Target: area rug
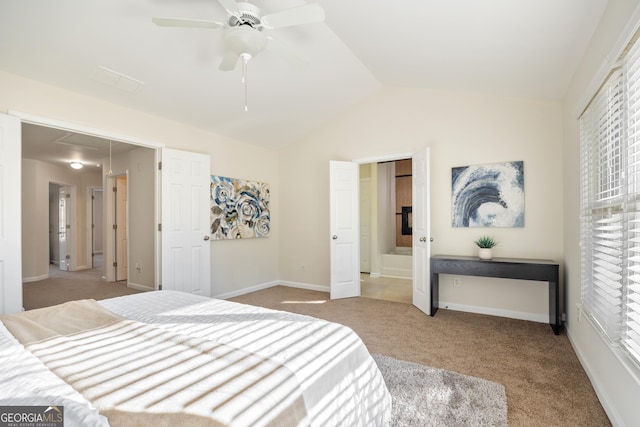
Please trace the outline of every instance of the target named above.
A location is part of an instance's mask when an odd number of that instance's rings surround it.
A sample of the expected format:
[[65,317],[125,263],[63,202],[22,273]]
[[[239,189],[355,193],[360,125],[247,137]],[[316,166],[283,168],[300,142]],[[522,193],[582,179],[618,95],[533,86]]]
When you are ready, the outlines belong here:
[[393,408],[391,426],[418,426],[422,427],[461,426],[507,426],[507,403],[504,385],[486,380],[376,354],[372,356],[377,363],[392,396]]

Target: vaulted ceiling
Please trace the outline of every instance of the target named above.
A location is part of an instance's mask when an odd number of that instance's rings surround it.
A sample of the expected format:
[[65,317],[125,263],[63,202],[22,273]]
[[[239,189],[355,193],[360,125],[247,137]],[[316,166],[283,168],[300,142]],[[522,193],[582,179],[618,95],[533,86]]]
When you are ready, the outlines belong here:
[[[271,37],[265,50],[247,62],[247,98],[248,111],[244,111],[245,95],[240,64],[232,72],[218,69],[225,51],[222,29],[160,27],[151,22],[153,16],[225,21],[228,15],[218,0],[120,0],[98,1],[66,0],[1,0],[0,5],[0,69],[158,116],[164,116],[222,135],[276,149],[296,141],[324,125],[341,112],[384,85],[471,92],[552,100],[561,100],[606,6],[607,0],[372,0],[318,0],[327,18],[322,22],[263,31]],[[266,14],[306,4],[301,0],[250,0]],[[304,60],[291,62],[291,53]]]

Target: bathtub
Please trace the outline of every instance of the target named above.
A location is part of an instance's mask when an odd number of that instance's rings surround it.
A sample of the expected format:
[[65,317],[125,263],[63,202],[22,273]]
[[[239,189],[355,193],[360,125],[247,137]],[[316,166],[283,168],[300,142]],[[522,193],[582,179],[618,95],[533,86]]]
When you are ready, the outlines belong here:
[[391,277],[412,278],[412,247],[397,247],[388,253],[381,255],[381,262],[382,266],[381,271],[381,276]]

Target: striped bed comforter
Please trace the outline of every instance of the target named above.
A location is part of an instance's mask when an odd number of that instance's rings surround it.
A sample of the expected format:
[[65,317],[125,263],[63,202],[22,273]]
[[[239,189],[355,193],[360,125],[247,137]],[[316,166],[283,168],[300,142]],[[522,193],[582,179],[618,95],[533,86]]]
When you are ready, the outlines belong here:
[[[391,399],[378,368],[359,338],[350,328],[310,317],[170,291],[161,291],[133,295],[97,302],[85,301],[4,317],[0,338],[0,356],[3,361],[0,368],[0,405],[31,404],[64,406],[67,421],[80,420],[81,425],[217,425],[224,426],[385,425],[390,417]],[[24,386],[37,383],[39,387],[29,390]],[[4,327],[19,337],[21,345]]]

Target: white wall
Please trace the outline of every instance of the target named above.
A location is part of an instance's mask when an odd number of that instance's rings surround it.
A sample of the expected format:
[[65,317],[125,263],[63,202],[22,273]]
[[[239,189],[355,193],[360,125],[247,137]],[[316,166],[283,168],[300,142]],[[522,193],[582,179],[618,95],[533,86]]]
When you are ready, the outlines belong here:
[[[113,184],[106,176],[110,166],[114,175],[126,175],[127,191],[128,236],[127,271],[128,285],[140,289],[154,289],[156,268],[155,263],[155,254],[153,250],[157,227],[155,223],[155,208],[154,204],[156,184],[155,178],[157,171],[155,160],[155,149],[140,147],[112,157],[111,162],[108,158],[103,160],[103,186],[106,190],[104,204],[106,211],[103,220],[103,228],[106,232],[104,259],[104,275],[109,282],[115,280],[114,255],[115,236],[112,227],[114,220],[114,194],[112,190]],[[139,271],[135,265],[140,265]]]
[[378,252],[375,257],[380,261],[382,254],[387,254],[395,248],[396,239],[395,228],[395,164],[391,162],[380,163],[375,166],[377,169],[377,221],[376,226],[378,230],[378,238],[377,243]]
[[[155,181],[154,176],[156,169],[154,150],[139,148],[130,153],[127,179],[128,193],[127,203],[129,216],[128,221],[129,225],[128,282],[131,285],[153,289],[155,282],[155,263],[154,254],[147,249],[153,247],[157,227],[154,222],[153,214]],[[139,271],[135,265],[140,265]]]
[[604,65],[613,63],[617,58],[615,45],[617,41],[629,34],[626,26],[635,23],[629,19],[633,16],[637,23],[638,15],[636,9],[640,1],[610,1],[596,33],[589,46],[587,54],[573,79],[564,104],[564,143],[563,147],[564,193],[564,219],[565,279],[568,296],[566,325],[569,337],[598,394],[613,424],[617,426],[640,426],[640,414],[638,406],[640,391],[640,370],[623,362],[618,350],[612,350],[590,322],[579,318],[576,304],[580,302],[581,276],[579,237],[579,131],[578,115],[585,103],[594,93],[606,72]]
[[[431,246],[433,254],[476,255],[474,240],[484,233],[493,235],[501,244],[494,249],[494,256],[545,258],[563,262],[562,229],[562,125],[561,103],[495,97],[480,95],[398,88],[386,88],[377,92],[341,116],[322,131],[282,151],[280,157],[281,213],[280,268],[282,280],[324,286],[330,283],[328,188],[328,160],[349,160],[413,152],[427,145],[431,147],[431,228],[434,240]],[[524,161],[525,185],[525,228],[452,228],[451,223],[451,167],[520,160]],[[546,283],[464,277],[460,288],[453,288],[450,276],[443,276],[440,288],[441,301],[464,307],[544,321],[548,320],[548,296]]]
[[76,250],[73,254],[74,258],[71,262],[74,270],[87,268],[90,261],[86,259],[86,245],[87,241],[86,232],[87,225],[86,208],[87,186],[100,185],[100,174],[91,175],[75,173],[71,170],[34,160],[28,159],[23,159],[22,165],[22,276],[24,281],[40,280],[48,277],[49,259],[49,182],[75,186],[75,199],[72,203],[74,229],[72,233]]
[[184,124],[153,116],[30,80],[0,71],[0,112],[5,113],[14,110],[151,141],[173,148],[210,154],[211,158],[211,172],[214,174],[271,183],[272,235],[268,238],[212,242],[212,295],[218,295],[274,281],[278,278],[279,202],[280,192],[277,185],[278,175],[278,157],[276,152],[203,131]]

